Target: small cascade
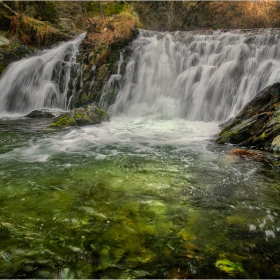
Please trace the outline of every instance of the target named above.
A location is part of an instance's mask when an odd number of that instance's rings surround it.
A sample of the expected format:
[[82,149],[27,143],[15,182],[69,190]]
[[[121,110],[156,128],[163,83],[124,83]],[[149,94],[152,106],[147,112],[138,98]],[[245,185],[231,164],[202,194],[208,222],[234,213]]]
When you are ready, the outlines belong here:
[[85,33],[79,36],[74,40],[65,43],[52,49],[39,52],[37,56],[23,59],[10,65],[7,70],[0,79],[0,113],[26,113],[35,109],[48,108],[55,108],[67,110],[71,98],[74,93],[77,81],[79,65],[76,61],[76,57],[81,40],[85,37]]
[[115,103],[109,110],[112,115],[122,114],[133,117],[144,116],[152,116],[158,119],[182,118],[193,121],[222,121],[234,115],[261,90],[272,83],[280,80],[280,48],[279,44],[280,36],[279,30],[256,30],[245,32],[240,30],[229,32],[216,31],[209,34],[201,34],[197,32],[187,32],[165,33],[141,30],[139,37],[132,44],[133,52],[127,65],[125,75]]
[[108,103],[113,100],[114,97],[120,88],[121,87],[121,83],[122,75],[120,74],[121,66],[122,65],[124,60],[123,56],[123,52],[121,50],[120,55],[120,57],[118,63],[117,74],[115,74],[111,75],[111,76],[104,86],[102,91],[102,95],[100,99],[99,105],[100,107],[105,109],[106,111],[108,108]]

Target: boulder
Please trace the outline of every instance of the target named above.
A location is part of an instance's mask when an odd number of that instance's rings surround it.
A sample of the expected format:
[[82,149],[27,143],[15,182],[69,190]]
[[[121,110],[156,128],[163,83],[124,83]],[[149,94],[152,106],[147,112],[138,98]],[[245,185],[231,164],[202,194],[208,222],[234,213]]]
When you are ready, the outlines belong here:
[[59,29],[66,30],[64,31],[69,31],[70,33],[75,31],[76,29],[76,27],[72,20],[67,18],[61,18],[63,17],[59,18],[58,17],[58,22],[57,24]]
[[8,40],[5,36],[1,35],[1,32],[0,35],[0,45],[8,45],[10,43],[9,38]]
[[24,117],[33,118],[52,118],[56,116],[51,113],[43,110],[35,110],[31,112],[27,115]]
[[109,117],[107,113],[103,110],[99,108],[98,108],[94,105],[89,105],[74,109],[56,118],[52,124],[51,123],[50,127],[60,128],[58,127],[77,126],[93,125],[101,123],[103,121],[109,121]]
[[276,83],[269,86],[264,89],[236,115],[233,119],[226,123],[226,124],[222,129],[217,140],[218,143],[231,143],[236,145],[256,148],[276,151],[280,151],[280,83]]

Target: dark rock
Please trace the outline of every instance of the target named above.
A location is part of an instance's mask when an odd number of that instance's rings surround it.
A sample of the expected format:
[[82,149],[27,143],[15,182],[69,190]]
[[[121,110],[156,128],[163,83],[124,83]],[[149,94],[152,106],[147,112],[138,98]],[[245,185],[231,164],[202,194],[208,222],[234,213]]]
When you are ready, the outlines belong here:
[[226,123],[219,135],[217,142],[220,143],[230,143],[245,146],[268,149],[269,150],[280,150],[280,83],[276,83],[270,86],[269,86],[263,90],[239,112],[236,117]]
[[46,111],[35,110],[33,111],[24,117],[33,118],[53,118],[56,116],[51,113]]
[[58,27],[63,30],[67,31],[71,33],[72,32],[74,32],[75,35],[74,29],[75,31],[76,27],[72,20],[68,18],[59,18],[58,21]]
[[12,42],[13,43],[11,43],[7,45],[0,45],[0,76],[8,66],[10,64],[15,61],[19,60],[34,53],[35,52],[34,49],[32,49],[22,45],[16,44]]
[[59,128],[59,127],[76,126],[93,125],[101,123],[103,121],[109,121],[109,117],[107,113],[103,110],[99,108],[98,108],[94,105],[89,105],[74,109],[62,115],[55,119],[55,121],[49,126]]

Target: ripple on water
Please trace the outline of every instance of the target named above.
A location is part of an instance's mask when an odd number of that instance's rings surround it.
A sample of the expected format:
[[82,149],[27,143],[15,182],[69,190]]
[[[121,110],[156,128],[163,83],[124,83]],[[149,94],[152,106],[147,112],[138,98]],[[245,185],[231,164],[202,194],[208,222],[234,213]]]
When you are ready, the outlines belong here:
[[[257,162],[229,158],[226,152],[227,146],[217,146],[211,139],[217,128],[217,124],[191,123],[181,120],[169,120],[159,121],[140,118],[134,120],[126,118],[115,118],[111,122],[92,127],[74,128],[46,134],[34,133],[23,135],[19,131],[13,134],[20,142],[7,142],[1,146],[0,202],[2,211],[0,232],[2,257],[0,263],[2,278],[12,277],[47,278],[67,277],[84,278],[119,277],[188,278],[218,278],[233,277],[237,278],[278,277],[278,270],[273,268],[279,261],[279,206],[277,193],[279,189],[279,175],[269,176],[268,165]],[[231,265],[230,273],[216,267],[215,263],[226,259]]]

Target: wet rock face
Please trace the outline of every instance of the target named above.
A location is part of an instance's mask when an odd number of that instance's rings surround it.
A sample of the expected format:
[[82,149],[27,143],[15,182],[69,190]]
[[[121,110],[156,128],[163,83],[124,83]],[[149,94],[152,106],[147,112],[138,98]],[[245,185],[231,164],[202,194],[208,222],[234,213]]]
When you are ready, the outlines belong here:
[[51,118],[55,117],[55,115],[49,112],[42,110],[35,110],[31,112],[27,115],[24,117],[33,118]]
[[263,90],[239,112],[235,118],[234,118],[225,125],[219,135],[217,142],[220,143],[230,143],[242,146],[247,146],[259,148],[263,148],[269,150],[280,150],[280,143],[279,139],[280,131],[280,83],[276,83],[270,86],[269,86]]
[[[102,20],[100,23],[97,18],[92,22],[87,31],[86,39],[80,44],[80,54],[77,60],[82,64],[81,69],[81,87],[77,89],[76,93],[71,100],[71,108],[76,108],[94,102],[103,108],[107,107],[114,103],[117,92],[119,88],[118,85],[113,87],[110,91],[109,98],[105,102],[107,106],[103,106],[101,99],[103,92],[107,90],[106,85],[112,75],[123,74],[124,70],[124,66],[127,61],[129,56],[125,50],[131,41],[138,36],[139,31],[136,27],[138,23],[138,18],[134,13],[128,12],[120,13],[113,16],[108,16],[106,19],[106,27]],[[118,73],[118,62],[120,58],[120,53],[123,49],[123,62],[120,68],[120,73]]]
[[11,44],[0,44],[0,76],[8,66],[10,64],[15,61],[19,60],[25,57],[34,53],[34,50],[25,46],[13,43],[9,43]]

